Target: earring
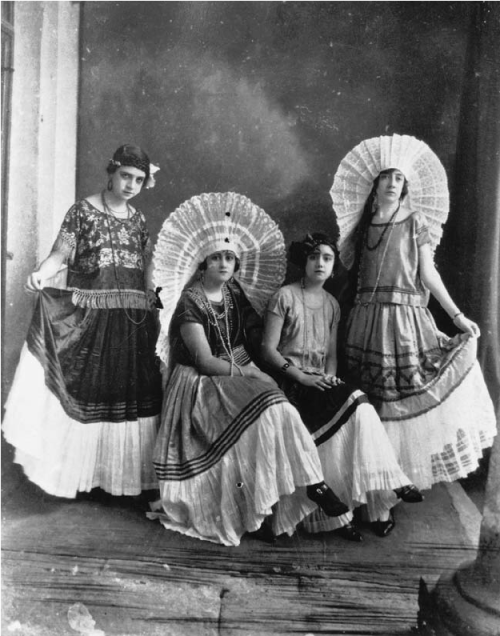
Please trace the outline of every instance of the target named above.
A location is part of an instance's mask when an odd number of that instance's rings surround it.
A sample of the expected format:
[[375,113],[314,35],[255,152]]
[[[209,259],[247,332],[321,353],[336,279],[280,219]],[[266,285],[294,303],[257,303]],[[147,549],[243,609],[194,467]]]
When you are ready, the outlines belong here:
[[199,272],[199,280],[203,286],[204,280],[204,272],[205,271],[201,270]]
[[113,187],[112,179],[110,179],[108,180],[107,189],[108,191],[112,191]]

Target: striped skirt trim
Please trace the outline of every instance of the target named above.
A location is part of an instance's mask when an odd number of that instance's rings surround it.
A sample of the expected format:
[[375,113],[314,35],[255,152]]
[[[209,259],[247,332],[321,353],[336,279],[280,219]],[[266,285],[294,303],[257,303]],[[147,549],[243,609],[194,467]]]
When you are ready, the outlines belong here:
[[156,461],[153,463],[159,480],[181,480],[189,479],[208,470],[217,463],[240,438],[243,433],[270,407],[287,401],[284,395],[274,389],[253,398],[227,427],[204,454],[189,461],[174,464]]

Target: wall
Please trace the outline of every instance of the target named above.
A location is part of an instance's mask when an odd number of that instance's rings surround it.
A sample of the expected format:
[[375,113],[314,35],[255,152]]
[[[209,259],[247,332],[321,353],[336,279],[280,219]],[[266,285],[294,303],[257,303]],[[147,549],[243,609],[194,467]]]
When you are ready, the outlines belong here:
[[234,190],[248,196],[278,220],[288,242],[309,230],[333,231],[329,191],[338,162],[354,145],[366,137],[395,132],[413,134],[430,144],[452,174],[470,3],[384,2],[90,2],[84,4],[82,28],[83,45],[79,153],[78,193],[83,196],[105,185],[104,165],[118,144],[129,140],[144,146],[162,169],[157,190],[141,194],[140,202],[149,214],[151,232],[155,235],[168,214],[186,199],[201,192]]
[[33,296],[24,293],[24,285],[29,274],[48,253],[65,211],[75,199],[76,144],[78,77],[78,31],[80,7],[75,2],[16,2],[14,8],[14,48],[9,168],[7,235],[6,248],[14,257],[6,262],[5,310],[2,338],[2,404],[8,391],[29,324],[33,306]]

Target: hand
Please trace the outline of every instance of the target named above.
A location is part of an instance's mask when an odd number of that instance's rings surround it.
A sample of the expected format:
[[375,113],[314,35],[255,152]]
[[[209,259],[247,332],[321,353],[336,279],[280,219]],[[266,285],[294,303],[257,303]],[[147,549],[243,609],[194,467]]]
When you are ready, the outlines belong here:
[[156,308],[156,304],[157,298],[154,290],[150,289],[146,289],[146,298],[149,309],[152,310]]
[[344,384],[344,381],[337,377],[336,375],[332,374],[327,374],[324,376],[325,380],[329,382],[331,386],[338,386]]
[[244,377],[254,378],[266,382],[270,383],[275,386],[278,386],[273,378],[256,367],[250,364],[243,367],[239,367]]
[[44,281],[39,271],[35,271],[29,276],[26,283],[26,287],[27,291],[41,291],[44,286]]
[[456,326],[464,332],[471,336],[476,338],[480,336],[480,330],[477,324],[471,320],[467,318],[462,314],[458,315],[453,321]]
[[329,378],[332,376],[327,376],[323,374],[314,374],[302,372],[299,382],[305,386],[311,387],[323,391],[330,389],[333,385]]

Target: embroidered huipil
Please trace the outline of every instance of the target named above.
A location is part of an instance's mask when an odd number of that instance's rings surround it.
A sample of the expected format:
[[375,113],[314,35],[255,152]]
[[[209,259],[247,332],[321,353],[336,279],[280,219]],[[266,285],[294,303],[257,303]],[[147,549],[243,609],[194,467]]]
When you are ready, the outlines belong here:
[[121,220],[100,211],[84,199],[72,205],[65,217],[53,248],[66,254],[68,262],[68,272],[67,287],[73,290],[73,301],[76,306],[96,308],[147,308],[144,277],[145,261],[151,250],[151,244],[144,216],[137,209],[128,220]]

